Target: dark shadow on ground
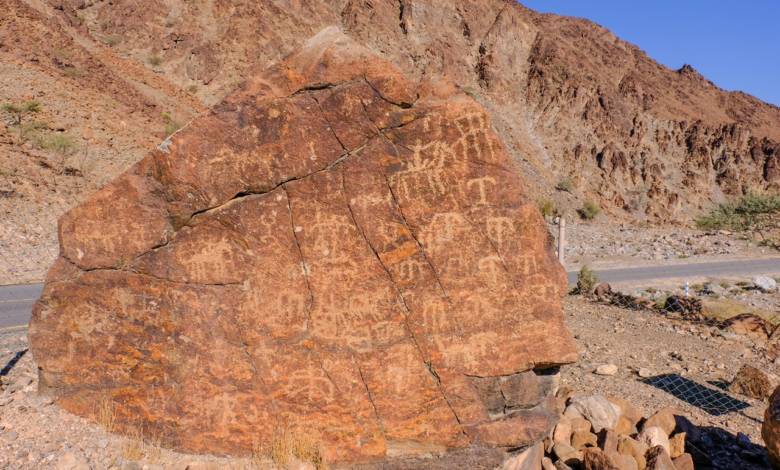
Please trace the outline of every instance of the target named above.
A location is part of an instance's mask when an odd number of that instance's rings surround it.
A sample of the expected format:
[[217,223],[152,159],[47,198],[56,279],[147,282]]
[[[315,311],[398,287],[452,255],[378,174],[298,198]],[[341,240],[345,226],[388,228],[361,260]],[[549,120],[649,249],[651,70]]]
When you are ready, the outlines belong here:
[[731,383],[721,380],[708,380],[707,383],[716,387],[722,390],[727,391],[730,384]]
[[767,452],[762,445],[754,443],[746,436],[742,434],[733,434],[721,428],[709,426],[696,426],[682,416],[676,416],[677,432],[686,432],[686,452],[690,453],[694,460],[696,470],[771,470]]
[[650,385],[666,392],[685,402],[702,410],[713,416],[721,416],[733,412],[737,412],[748,408],[750,404],[720,391],[703,385],[677,374],[665,374],[640,380],[641,382]]
[[23,349],[25,350],[18,351],[8,362],[0,371],[0,377],[8,375],[13,368],[23,356],[27,353],[28,349]]

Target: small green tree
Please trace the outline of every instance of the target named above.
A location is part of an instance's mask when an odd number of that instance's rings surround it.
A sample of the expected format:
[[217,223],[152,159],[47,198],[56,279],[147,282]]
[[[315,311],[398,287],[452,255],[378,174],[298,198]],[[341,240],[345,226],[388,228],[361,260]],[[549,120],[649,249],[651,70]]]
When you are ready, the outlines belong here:
[[543,216],[548,217],[552,217],[558,214],[558,210],[554,202],[549,199],[543,198],[538,201],[538,205],[539,209]]
[[600,206],[596,203],[588,199],[578,211],[579,215],[586,220],[591,220],[595,218],[601,211]]
[[175,132],[181,127],[173,118],[170,112],[166,112],[161,113],[165,126],[165,132],[166,136],[169,136]]
[[571,180],[567,178],[564,178],[557,183],[556,188],[557,190],[571,193],[573,190],[573,184]]
[[746,233],[754,237],[760,238],[761,242],[766,245],[780,248],[780,195],[756,193],[750,193],[737,200],[720,204],[707,214],[696,219],[697,226],[702,229],[722,229]]
[[2,110],[11,116],[13,125],[20,126],[27,115],[40,112],[41,110],[41,105],[36,101],[33,100],[20,103],[6,103],[2,105]]
[[599,281],[594,271],[591,270],[587,265],[583,265],[580,270],[578,274],[577,285],[576,292],[582,295],[591,293]]

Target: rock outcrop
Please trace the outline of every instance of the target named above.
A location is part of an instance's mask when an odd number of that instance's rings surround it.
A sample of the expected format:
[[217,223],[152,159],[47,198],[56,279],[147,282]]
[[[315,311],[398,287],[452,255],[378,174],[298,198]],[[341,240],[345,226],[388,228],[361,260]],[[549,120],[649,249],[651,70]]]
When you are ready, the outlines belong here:
[[764,415],[764,421],[762,427],[762,436],[764,440],[768,454],[774,468],[780,468],[780,386],[770,396],[767,408]]
[[[56,0],[71,17],[87,23],[95,35],[118,34],[130,41],[117,46],[124,52],[161,48],[166,70],[173,81],[197,84],[219,92],[234,77],[222,69],[246,73],[257,60],[272,60],[301,42],[301,32],[339,23],[350,36],[383,54],[413,77],[446,76],[486,104],[505,140],[531,182],[549,190],[563,179],[569,180],[579,198],[594,198],[613,215],[663,222],[689,220],[716,200],[756,188],[780,188],[780,109],[742,93],[723,91],[688,65],[674,71],[655,62],[637,47],[621,40],[609,31],[586,20],[533,12],[512,0],[386,0],[367,2],[359,0],[278,2],[264,3],[241,1],[225,6],[203,1],[160,3],[143,1],[144,17],[139,16],[136,3],[119,7],[101,2],[89,6],[78,0]],[[207,17],[214,23],[205,28],[198,19]]]
[[500,460],[502,450],[532,446],[546,436],[557,420],[553,396],[557,387],[555,367],[576,360],[574,344],[564,326],[560,301],[566,285],[564,274],[551,251],[541,216],[523,193],[517,174],[483,107],[445,82],[429,83],[415,91],[397,70],[331,27],[310,40],[304,49],[246,83],[235,93],[162,143],[155,151],[59,221],[60,253],[34,311],[30,330],[31,348],[39,367],[41,389],[69,411],[101,422],[108,413],[118,428],[155,436],[168,446],[192,452],[244,455],[271,447],[281,435],[314,443],[328,462],[374,462],[466,448],[481,449]]

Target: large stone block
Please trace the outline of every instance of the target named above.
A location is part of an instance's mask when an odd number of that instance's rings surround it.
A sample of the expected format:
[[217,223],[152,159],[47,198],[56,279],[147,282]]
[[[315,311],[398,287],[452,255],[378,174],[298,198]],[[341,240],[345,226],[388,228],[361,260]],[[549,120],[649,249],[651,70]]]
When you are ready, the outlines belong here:
[[245,455],[271,446],[281,435],[315,443],[328,462],[373,462],[434,454],[470,446],[489,450],[530,446],[546,435],[556,421],[552,394],[556,382],[545,371],[576,359],[574,344],[564,326],[560,300],[566,285],[564,273],[551,251],[548,233],[482,107],[447,84],[428,84],[420,97],[395,69],[331,28],[312,38],[303,50],[254,78],[205,115],[187,125],[134,167],[63,217],[60,223],[61,255],[50,271],[30,327],[31,347],[40,368],[40,385],[68,411],[97,420],[109,409],[120,430],[138,429],[177,449],[193,452]]

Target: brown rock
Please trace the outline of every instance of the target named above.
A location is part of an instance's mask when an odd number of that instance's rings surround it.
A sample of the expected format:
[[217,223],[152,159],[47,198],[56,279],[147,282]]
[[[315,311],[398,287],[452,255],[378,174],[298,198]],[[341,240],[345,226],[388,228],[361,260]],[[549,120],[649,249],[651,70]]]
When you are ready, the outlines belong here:
[[554,444],[553,452],[556,457],[562,462],[568,465],[577,467],[582,461],[583,455],[583,451],[578,451],[571,446],[562,443]]
[[612,290],[611,286],[607,283],[600,283],[594,288],[593,293],[594,296],[599,299],[604,299],[608,297],[612,294]]
[[637,433],[637,430],[634,424],[626,417],[621,415],[614,429],[615,432],[620,435],[624,435],[628,436]]
[[638,435],[637,440],[644,443],[650,448],[658,446],[663,447],[666,452],[669,453],[670,447],[668,435],[663,429],[657,426],[645,426],[640,434]]
[[673,295],[667,298],[664,305],[663,310],[667,312],[674,312],[683,314],[685,316],[690,316],[695,317],[701,314],[702,310],[702,304],[701,300],[696,298]]
[[601,395],[576,395],[570,398],[568,408],[574,409],[590,422],[593,428],[594,432],[599,432],[603,429],[613,429],[616,424],[619,417],[618,408]]
[[759,369],[745,363],[740,369],[732,382],[729,386],[729,391],[760,400],[766,400],[780,383],[777,376],[773,374]]
[[618,448],[618,453],[633,457],[637,463],[639,470],[644,470],[646,466],[646,460],[645,455],[649,448],[645,443],[636,440],[629,437],[623,437],[619,439]]
[[770,336],[768,339],[767,348],[767,356],[770,361],[776,361],[780,356],[780,327],[774,327]]
[[596,448],[588,448],[583,453],[583,459],[582,461],[584,470],[620,470],[609,457],[607,454],[600,449]]
[[573,431],[571,423],[568,419],[564,417],[559,421],[554,430],[552,439],[554,443],[564,443],[570,446],[571,442],[571,438]]
[[661,446],[654,446],[647,453],[647,470],[676,470],[675,466],[666,450]]
[[621,415],[628,419],[632,426],[636,426],[645,416],[645,412],[643,409],[624,399],[616,397],[608,397],[609,401],[619,407]]
[[671,437],[670,442],[670,458],[674,459],[684,454],[685,452],[685,441],[686,435],[684,432],[680,432]]
[[[549,247],[549,236],[534,203],[524,196],[518,177],[484,110],[468,96],[450,94],[450,86],[424,88],[437,93],[418,97],[398,71],[331,28],[314,37],[303,50],[242,86],[238,91],[165,141],[156,151],[60,219],[61,255],[51,270],[30,326],[31,349],[40,368],[40,387],[70,412],[96,420],[101,402],[112,405],[118,429],[144,429],[186,452],[248,455],[257,444],[270,445],[279,429],[311,442],[326,462],[372,461],[467,447],[520,447],[541,441],[557,420],[546,397],[513,395],[502,411],[496,394],[512,388],[511,375],[549,374],[534,365],[549,367],[576,360],[576,350],[563,322],[561,303],[566,278]],[[498,390],[481,387],[475,377],[505,377]],[[537,403],[528,410],[506,413],[514,404]]]
[[598,443],[598,437],[594,434],[590,432],[575,432],[572,436],[571,441],[571,445],[577,450],[581,450],[587,447],[596,447]]
[[695,470],[694,462],[691,454],[685,453],[678,457],[673,459],[673,463],[676,470]]
[[601,430],[603,431],[599,434],[598,445],[601,449],[608,453],[613,452],[617,452],[619,441],[619,435],[615,431],[609,430]]
[[544,451],[541,444],[538,444],[506,460],[502,466],[502,470],[542,470],[542,459],[544,456]]
[[771,325],[765,320],[753,314],[741,314],[727,320],[723,323],[723,329],[738,334],[746,336],[759,343],[763,344],[767,342],[772,331]]
[[627,455],[620,454],[615,452],[606,452],[618,470],[637,470],[639,469],[637,461],[631,456]]
[[762,425],[762,437],[765,443],[768,454],[775,468],[780,467],[780,386],[770,396],[767,408],[764,415],[764,421]]
[[672,408],[667,407],[658,411],[644,422],[642,426],[643,430],[647,428],[656,426],[660,428],[665,432],[667,436],[670,436],[675,429],[676,425],[675,415],[677,412]]
[[578,418],[574,418],[569,420],[572,429],[572,433],[577,432],[590,432],[592,428],[591,422],[584,418],[580,417]]

